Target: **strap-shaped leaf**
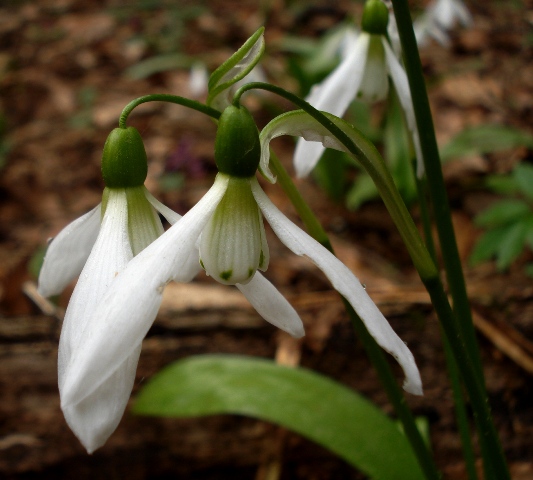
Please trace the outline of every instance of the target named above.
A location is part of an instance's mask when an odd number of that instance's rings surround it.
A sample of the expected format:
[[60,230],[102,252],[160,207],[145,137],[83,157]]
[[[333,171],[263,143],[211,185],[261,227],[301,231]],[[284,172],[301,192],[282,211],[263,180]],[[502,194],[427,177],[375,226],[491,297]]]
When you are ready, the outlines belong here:
[[238,356],[220,355],[205,355],[186,359],[173,363],[158,374],[146,385],[139,395],[134,407],[135,414],[172,417],[188,417],[218,414],[240,414],[269,421],[283,426],[322,445],[374,479],[393,480],[415,480],[424,478],[407,440],[394,422],[367,400],[348,388],[324,376],[303,368],[291,368],[280,366],[269,360]]

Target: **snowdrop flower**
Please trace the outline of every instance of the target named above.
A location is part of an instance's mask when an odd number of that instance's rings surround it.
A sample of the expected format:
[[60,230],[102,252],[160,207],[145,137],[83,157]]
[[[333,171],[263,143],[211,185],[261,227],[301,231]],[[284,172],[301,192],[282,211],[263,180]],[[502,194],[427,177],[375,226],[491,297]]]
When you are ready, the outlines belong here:
[[[62,404],[65,409],[99,399],[99,391],[113,380],[121,386],[112,402],[123,405],[129,396],[124,378],[130,373],[123,365],[133,363],[142,342],[157,314],[165,285],[171,280],[186,281],[184,273],[193,260],[200,261],[207,274],[223,284],[235,285],[266,320],[296,337],[304,335],[302,322],[293,307],[259,271],[268,268],[269,256],[263,224],[263,216],[282,242],[297,255],[305,255],[320,268],[340,293],[345,296],[363,320],[376,340],[399,361],[406,375],[405,390],[421,395],[420,376],[411,352],[395,333],[370,298],[361,284],[348,268],[327,250],[295,225],[276,208],[261,188],[255,176],[261,150],[258,132],[252,117],[244,107],[229,106],[220,117],[215,146],[215,158],[219,172],[212,187],[198,203],[173,226],[130,261],[117,276],[90,317],[90,327],[80,332],[77,354],[71,358],[63,383]],[[260,169],[268,172],[268,164],[263,164]]]
[[[317,109],[328,112],[336,116],[342,116],[352,101],[356,99],[372,103],[386,98],[389,88],[389,76],[396,90],[412,136],[417,158],[417,174],[422,177],[423,171],[422,156],[408,81],[405,71],[399,62],[385,36],[388,20],[388,9],[381,0],[368,0],[365,6],[362,22],[362,31],[352,43],[349,53],[335,70],[319,84],[314,87],[306,100]],[[300,139],[297,144],[294,156],[294,164],[297,176],[302,177],[308,175],[317,163],[324,150],[322,145]]]
[[470,26],[472,23],[472,17],[466,6],[462,0],[436,0],[429,5],[425,13],[432,18],[435,23],[445,30],[451,30],[457,22],[466,27]]
[[[49,296],[59,294],[70,281],[80,276],[70,300],[62,326],[58,357],[58,374],[60,395],[64,395],[64,384],[69,375],[69,365],[79,350],[85,334],[92,331],[93,315],[116,275],[123,270],[130,260],[164,232],[157,212],[164,215],[171,223],[175,223],[180,217],[155,199],[146,189],[143,184],[146,177],[147,164],[145,151],[139,134],[133,127],[126,129],[116,129],[110,134],[104,148],[102,170],[106,186],[101,204],[64,228],[50,244],[39,277],[39,290],[42,295]],[[136,367],[141,347],[131,350],[114,373],[97,387],[92,394],[78,402],[62,406],[66,421],[89,453],[100,447],[115,429],[126,406],[128,395],[134,382]]]
[[416,19],[413,26],[417,40],[420,46],[426,44],[429,38],[433,38],[439,43],[444,46],[449,46],[450,42],[447,32],[450,31],[458,22],[465,27],[470,26],[473,22],[472,17],[466,6],[462,0],[433,0],[422,15]]

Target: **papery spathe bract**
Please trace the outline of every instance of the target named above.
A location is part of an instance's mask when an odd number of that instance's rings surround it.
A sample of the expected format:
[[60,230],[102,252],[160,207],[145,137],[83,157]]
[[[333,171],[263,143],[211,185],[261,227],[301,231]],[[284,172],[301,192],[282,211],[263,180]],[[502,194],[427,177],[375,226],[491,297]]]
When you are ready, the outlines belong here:
[[261,27],[245,42],[241,48],[237,51],[211,74],[208,85],[208,95],[207,104],[212,107],[221,111],[231,104],[230,99],[231,88],[246,77],[254,68],[259,61],[265,49],[264,34],[264,27]]

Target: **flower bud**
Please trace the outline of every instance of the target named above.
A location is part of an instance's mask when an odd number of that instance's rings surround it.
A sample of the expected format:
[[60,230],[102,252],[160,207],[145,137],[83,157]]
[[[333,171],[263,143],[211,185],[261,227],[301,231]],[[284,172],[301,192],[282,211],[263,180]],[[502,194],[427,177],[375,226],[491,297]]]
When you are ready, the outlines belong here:
[[143,185],[147,175],[147,158],[142,139],[138,131],[133,127],[126,128],[116,128],[109,135],[104,146],[101,165],[103,177],[106,187],[113,188],[122,188],[135,187]]
[[224,111],[219,120],[217,133],[215,143],[215,159],[219,172],[235,177],[246,178],[254,175],[259,164],[261,150],[258,130],[253,118],[246,108],[230,105]]
[[362,17],[362,30],[371,34],[382,35],[386,35],[387,31],[388,19],[389,14],[387,6],[383,2],[382,0],[368,0],[365,5]]

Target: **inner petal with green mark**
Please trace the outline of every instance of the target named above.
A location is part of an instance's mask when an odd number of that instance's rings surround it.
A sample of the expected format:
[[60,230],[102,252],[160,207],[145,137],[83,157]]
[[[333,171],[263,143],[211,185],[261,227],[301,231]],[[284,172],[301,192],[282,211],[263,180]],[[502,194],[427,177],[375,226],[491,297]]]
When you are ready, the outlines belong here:
[[268,265],[269,256],[262,216],[258,206],[252,194],[250,186],[251,178],[242,178],[230,177],[226,193],[202,233],[200,241],[200,262],[206,273],[221,283],[231,285],[248,283],[258,269],[265,270]]

